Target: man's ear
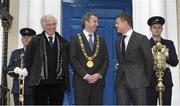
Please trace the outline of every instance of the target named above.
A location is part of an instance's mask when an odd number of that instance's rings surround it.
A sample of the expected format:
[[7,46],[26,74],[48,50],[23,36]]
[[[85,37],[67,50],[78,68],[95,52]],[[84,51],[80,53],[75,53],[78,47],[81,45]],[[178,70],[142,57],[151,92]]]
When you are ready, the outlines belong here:
[[127,21],[123,20],[121,20],[121,22],[126,24],[130,26],[131,26]]
[[85,20],[85,25],[88,25],[86,24],[90,22],[87,20]]
[[88,19],[87,21],[86,19],[84,23],[84,29],[86,25],[86,28],[89,23]]

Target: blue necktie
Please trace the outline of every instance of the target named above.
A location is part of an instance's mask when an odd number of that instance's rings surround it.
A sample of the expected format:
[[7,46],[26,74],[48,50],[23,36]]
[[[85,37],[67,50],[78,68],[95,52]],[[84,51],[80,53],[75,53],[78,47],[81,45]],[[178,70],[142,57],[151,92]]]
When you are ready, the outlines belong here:
[[122,51],[121,49],[122,53],[123,58],[124,58],[126,50],[126,48],[125,41],[124,41],[126,37],[126,35],[123,35],[122,38]]
[[53,37],[48,37],[49,41],[51,47],[53,47]]
[[90,34],[88,35],[89,37],[89,42],[88,40],[91,51],[93,51],[93,45],[92,36],[94,35]]

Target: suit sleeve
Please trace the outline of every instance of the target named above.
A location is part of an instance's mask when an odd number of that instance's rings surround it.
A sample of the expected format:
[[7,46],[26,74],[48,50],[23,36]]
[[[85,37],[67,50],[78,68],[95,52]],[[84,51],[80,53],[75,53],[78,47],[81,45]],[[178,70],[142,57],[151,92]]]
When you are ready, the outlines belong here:
[[171,40],[169,43],[169,45],[170,45],[168,49],[169,49],[169,58],[167,59],[167,63],[172,66],[176,66],[177,65],[179,61],[177,56],[174,44]]
[[73,71],[80,75],[82,78],[87,74],[88,74],[79,62],[78,57],[78,43],[76,42],[76,38],[74,37],[72,37],[70,43],[70,48],[69,46],[70,51],[69,49],[70,53],[70,62],[74,70]]
[[25,67],[27,68],[28,72],[31,70],[31,65],[32,67],[33,59],[36,51],[37,45],[38,47],[37,43],[37,39],[33,38],[28,45],[26,49],[25,58]]
[[116,58],[118,62],[119,63],[120,63],[120,59],[118,58],[120,58],[120,54],[118,50],[119,47],[120,49],[120,42],[119,44],[120,40],[119,42],[120,39],[116,41],[115,44],[116,57]]
[[14,70],[16,66],[14,64],[13,60],[15,57],[14,52],[11,53],[13,54],[11,54],[9,63],[8,67],[8,71],[13,71]]
[[[14,73],[11,73],[11,74],[8,72],[12,71],[17,67],[19,66],[15,66],[15,64],[13,60],[15,59],[15,52],[11,52],[13,53],[11,54],[9,64],[7,69],[8,73],[8,75],[10,75],[12,77],[18,77],[18,75]],[[18,63],[18,60],[17,61]]]
[[102,38],[102,47],[103,49],[102,54],[103,52],[102,61],[103,61],[100,69],[99,72],[103,77],[107,71],[109,62],[109,59],[107,47],[105,42]]
[[63,63],[65,73],[64,78],[65,76],[65,90],[69,91],[70,90],[70,86],[69,73],[69,66],[68,68],[69,60],[69,46],[68,41],[66,46],[67,50],[66,48],[65,53],[64,55],[66,56],[63,56],[65,61]]
[[151,49],[150,44],[146,36],[143,36],[141,42],[141,51],[143,55],[144,59],[145,66],[146,72],[146,74],[149,80],[150,80],[153,72],[153,58]]

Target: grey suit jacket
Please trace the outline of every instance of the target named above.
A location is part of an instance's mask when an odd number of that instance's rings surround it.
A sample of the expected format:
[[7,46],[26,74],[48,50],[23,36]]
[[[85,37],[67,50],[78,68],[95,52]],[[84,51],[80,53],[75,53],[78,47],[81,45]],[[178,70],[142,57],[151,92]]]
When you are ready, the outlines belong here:
[[128,82],[129,86],[133,89],[144,87],[146,87],[149,85],[149,81],[151,78],[151,77],[153,70],[153,58],[149,41],[148,41],[147,37],[138,33],[133,31],[128,43],[124,59],[122,58],[121,49],[121,44],[122,40],[121,38],[116,41],[116,53],[119,64],[120,65],[118,71],[117,69],[116,84],[117,85],[119,84],[122,73],[124,72]]

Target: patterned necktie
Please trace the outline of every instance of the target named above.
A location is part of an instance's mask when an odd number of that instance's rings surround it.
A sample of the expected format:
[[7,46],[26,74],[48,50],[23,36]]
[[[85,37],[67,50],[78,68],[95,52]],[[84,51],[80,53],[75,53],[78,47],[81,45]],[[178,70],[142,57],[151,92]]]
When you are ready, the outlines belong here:
[[53,37],[48,37],[49,41],[51,47],[53,47]]
[[88,40],[91,51],[93,51],[93,45],[92,36],[94,35],[90,34],[88,35],[89,37],[89,42]]
[[122,51],[121,49],[122,53],[123,58],[124,58],[126,50],[126,48],[125,41],[124,41],[126,37],[126,35],[121,36],[123,37],[122,40]]

